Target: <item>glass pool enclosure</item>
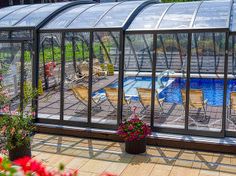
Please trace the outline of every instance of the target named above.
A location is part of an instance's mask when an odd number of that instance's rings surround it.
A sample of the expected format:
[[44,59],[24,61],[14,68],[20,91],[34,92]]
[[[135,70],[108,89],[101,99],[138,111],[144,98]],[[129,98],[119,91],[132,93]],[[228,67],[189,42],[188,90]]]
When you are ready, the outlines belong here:
[[236,136],[236,43],[236,2],[232,0],[221,0],[178,3],[161,3],[155,0],[135,1],[100,3],[81,1],[48,4],[18,5],[0,9],[0,65],[1,87],[8,93],[11,98],[12,109],[16,109],[19,104],[22,109],[22,100],[26,97],[25,87],[37,88],[38,96],[27,107],[28,111],[32,106],[35,113],[35,122],[40,123],[106,129],[116,129],[120,122],[130,117],[133,107],[137,108],[136,113],[151,126],[153,131],[161,132],[219,137],[230,136]]

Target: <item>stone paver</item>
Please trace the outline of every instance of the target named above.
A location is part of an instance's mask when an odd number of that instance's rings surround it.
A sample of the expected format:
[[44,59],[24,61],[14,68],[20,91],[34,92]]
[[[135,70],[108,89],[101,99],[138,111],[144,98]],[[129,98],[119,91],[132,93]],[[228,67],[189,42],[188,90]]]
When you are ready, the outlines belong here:
[[36,159],[41,161],[50,169],[58,167],[60,163],[64,164],[66,169],[78,169],[81,176],[98,176],[104,172],[112,173],[121,176],[236,176],[236,155],[229,155],[187,150],[167,148],[152,146],[148,146],[146,154],[136,155],[131,155],[124,152],[124,144],[115,142],[98,140],[77,138],[42,134],[36,134],[33,138],[33,143],[32,147],[33,151],[33,155]]

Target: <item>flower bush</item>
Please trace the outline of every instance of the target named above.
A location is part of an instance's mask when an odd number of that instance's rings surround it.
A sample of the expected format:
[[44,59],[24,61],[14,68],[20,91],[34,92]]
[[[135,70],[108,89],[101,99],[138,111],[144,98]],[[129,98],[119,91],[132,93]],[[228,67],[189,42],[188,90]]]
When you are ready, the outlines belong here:
[[[3,176],[78,176],[79,174],[78,170],[73,170],[69,172],[64,171],[64,165],[60,165],[58,170],[50,170],[50,171],[40,162],[39,162],[36,160],[29,157],[24,157],[14,161],[14,162],[9,161],[7,158],[4,158],[0,157],[0,175]],[[100,175],[102,176],[117,176],[117,175],[110,173],[105,172]]]
[[27,111],[26,112],[26,107],[32,102],[33,98],[37,95],[37,91],[33,90],[31,83],[24,82],[24,100],[22,100],[23,108],[23,110],[19,107],[12,110],[12,101],[8,91],[7,92],[7,88],[4,88],[0,80],[0,116],[1,114],[0,121],[0,136],[4,137],[6,142],[4,144],[4,148],[8,150],[11,150],[17,147],[19,147],[23,145],[30,146],[30,137],[29,137],[33,132],[35,130],[35,126],[33,122],[33,109],[29,108],[31,110]]
[[133,114],[130,118],[131,119],[126,120],[119,125],[118,129],[117,134],[121,137],[126,141],[137,141],[146,138],[149,134],[150,136],[151,131],[150,127],[138,117],[135,112],[136,107],[134,107]]

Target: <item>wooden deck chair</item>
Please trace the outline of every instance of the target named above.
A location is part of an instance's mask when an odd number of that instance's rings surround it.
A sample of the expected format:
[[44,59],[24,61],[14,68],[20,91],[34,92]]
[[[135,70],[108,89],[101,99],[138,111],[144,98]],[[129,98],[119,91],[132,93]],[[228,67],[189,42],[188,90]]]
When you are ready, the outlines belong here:
[[[147,110],[147,108],[151,107],[151,99],[152,89],[146,88],[137,88],[137,91],[139,96],[139,100],[143,108],[140,113],[146,112]],[[160,110],[161,114],[163,112],[163,108],[164,98],[160,99],[159,99],[157,90],[156,89],[156,93],[157,95],[155,97],[155,106],[157,106]]]
[[[88,105],[88,88],[82,85],[78,85],[80,86],[73,87],[72,90],[72,91],[74,95],[79,101],[80,104],[79,104],[75,111],[76,112],[80,106],[81,103],[82,104],[86,107],[80,111],[82,111],[86,109]],[[100,104],[105,101],[104,99],[103,101],[102,96],[98,95],[92,97],[92,110],[94,110],[94,108],[98,108],[101,109],[101,108]]]
[[[115,110],[117,110],[118,100],[118,88],[115,88],[108,87],[104,88],[107,99],[110,104],[114,109]],[[128,111],[131,111],[130,103],[131,99],[131,97],[127,98],[125,98],[125,94],[123,92],[123,106],[127,106],[128,107]]]
[[[190,108],[195,109],[203,109],[204,113],[204,120],[206,119],[206,115],[207,105],[208,100],[206,99],[204,99],[204,95],[202,91],[203,90],[195,89],[191,89],[189,93],[189,110]],[[183,104],[184,109],[185,109],[186,101],[186,90],[182,89],[181,91]]]
[[228,109],[229,113],[227,114],[229,114],[228,119],[230,122],[231,123],[234,125],[236,124],[234,123],[236,122],[232,121],[232,116],[236,116],[236,114],[232,114],[232,111],[236,111],[236,92],[231,92],[230,95],[230,103],[228,107]]

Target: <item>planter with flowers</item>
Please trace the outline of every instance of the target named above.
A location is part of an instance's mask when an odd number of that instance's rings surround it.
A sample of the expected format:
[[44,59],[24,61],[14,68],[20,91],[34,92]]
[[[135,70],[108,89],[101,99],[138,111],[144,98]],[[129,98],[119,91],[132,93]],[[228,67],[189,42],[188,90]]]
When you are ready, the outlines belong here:
[[33,116],[34,114],[31,108],[28,112],[26,109],[27,105],[32,101],[32,99],[36,94],[36,92],[32,90],[31,84],[26,84],[25,82],[24,87],[24,92],[23,109],[21,112],[18,107],[14,109],[16,110],[12,110],[11,99],[8,92],[1,86],[0,89],[0,99],[2,100],[0,106],[0,136],[4,137],[5,142],[3,148],[8,151],[9,155],[9,159],[13,161],[13,160],[26,156],[31,156],[30,140],[30,136],[34,133],[35,127],[33,121]]
[[151,131],[150,127],[138,117],[135,112],[136,107],[135,106],[132,116],[127,120],[126,120],[120,124],[117,132],[119,136],[123,138],[125,141],[125,151],[128,153],[133,154],[137,154],[144,153],[146,150],[146,138],[149,134],[150,136]]

